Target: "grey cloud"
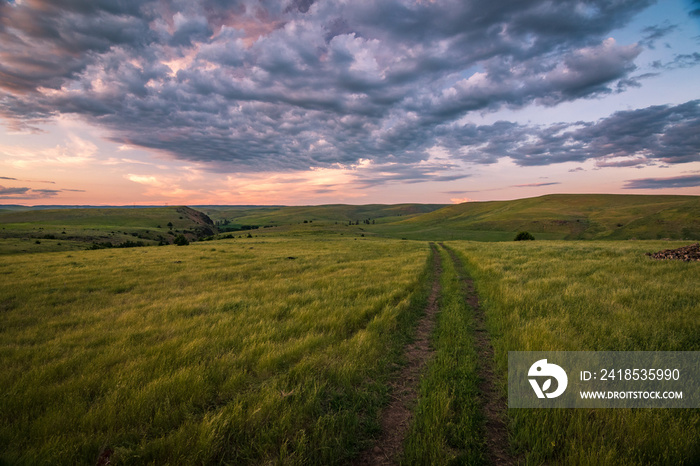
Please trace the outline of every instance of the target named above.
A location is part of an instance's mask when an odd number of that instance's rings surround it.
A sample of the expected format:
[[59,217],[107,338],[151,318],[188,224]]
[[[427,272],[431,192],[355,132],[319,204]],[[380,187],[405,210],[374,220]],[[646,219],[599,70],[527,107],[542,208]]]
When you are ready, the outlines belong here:
[[625,189],[664,189],[675,188],[696,187],[700,186],[700,175],[686,175],[688,176],[683,176],[663,178],[647,178],[643,179],[627,180],[625,185],[622,187]]
[[486,126],[467,125],[444,128],[439,143],[467,161],[482,163],[492,163],[502,157],[510,157],[521,166],[532,166],[566,162],[583,162],[590,159],[598,160],[598,166],[624,166],[648,164],[654,161],[672,164],[700,161],[700,101],[692,101],[676,106],[653,106],[636,110],[618,112],[597,122],[578,122],[573,125],[559,124],[542,127],[534,127],[505,122],[500,122]]
[[30,188],[23,187],[17,188],[8,188],[1,186],[0,187],[0,195],[6,196],[11,195],[22,195],[30,191]]
[[[358,2],[242,0],[234,3],[218,0],[187,2],[80,0],[65,2],[38,0],[17,5],[0,2],[0,114],[16,127],[64,114],[76,114],[110,131],[115,141],[166,151],[179,159],[208,163],[215,170],[248,171],[285,170],[356,163],[359,159],[405,164],[409,170],[428,156],[426,150],[439,143],[448,146],[470,161],[490,163],[509,155],[522,165],[586,159],[595,151],[573,133],[568,137],[575,145],[556,150],[554,143],[563,141],[558,129],[539,128],[535,143],[524,143],[531,128],[502,122],[490,127],[454,127],[456,120],[472,112],[536,104],[545,106],[617,92],[639,83],[633,74],[641,47],[607,40],[608,34],[651,3],[647,0],[558,1],[536,0],[502,2],[447,0],[428,2],[401,0]],[[404,182],[452,179],[450,175],[395,173]],[[667,33],[659,27],[645,31],[648,41]],[[393,177],[369,178],[368,182],[389,182]],[[673,145],[655,142],[654,150]],[[677,160],[694,158],[686,151]]]
[[35,182],[36,183],[55,184],[57,183],[53,181],[43,180],[20,180],[16,178],[0,176],[0,179],[15,181]]
[[35,193],[49,197],[50,196],[54,196],[63,191],[61,190],[40,189],[33,189],[32,192]]
[[679,68],[687,68],[691,67],[696,66],[700,63],[700,53],[696,52],[689,54],[677,54],[672,61],[664,63],[659,60],[652,62],[651,66],[655,69],[664,70],[671,70]]
[[0,199],[9,200],[17,200],[40,199],[54,197],[60,193],[60,190],[36,190],[24,187],[18,188],[7,188],[0,186]]
[[[16,188],[0,186],[0,199],[18,199],[23,200],[49,198],[54,197],[64,191],[68,191],[85,192],[82,190],[56,189],[36,189],[25,187],[16,187]],[[7,179],[9,178],[1,177],[3,179]]]
[[454,181],[467,178],[471,176],[471,174],[460,172],[455,165],[449,164],[443,164],[425,163],[420,165],[398,164],[386,164],[366,169],[358,169],[355,175],[359,188],[368,188],[389,183],[396,182],[411,184],[427,182],[443,182]]
[[139,2],[93,2],[89,1],[55,2],[48,0],[38,0],[15,5],[4,2],[0,3],[0,42],[4,45],[0,50],[0,87],[17,92],[28,92],[41,87],[58,89],[69,80],[77,78],[96,57],[114,47],[142,47],[152,39],[148,25],[149,19],[139,7]]
[[654,49],[657,41],[662,38],[674,31],[678,29],[678,25],[670,24],[665,24],[663,25],[656,25],[647,27],[642,30],[644,36],[639,42],[640,44],[649,48]]
[[213,34],[213,30],[211,29],[207,19],[201,16],[197,16],[188,18],[181,14],[175,16],[174,20],[175,31],[172,35],[169,41],[169,45],[190,47],[195,42],[202,42],[207,40],[207,38]]
[[619,160],[608,160],[604,158],[601,159],[596,162],[596,166],[600,168],[609,167],[641,167],[646,166],[650,164],[650,160],[644,157],[636,157],[638,158]]
[[689,15],[692,16],[696,17],[700,17],[700,0],[691,0],[691,4],[693,5],[692,9],[689,11]]
[[700,125],[698,101],[673,107],[661,106],[625,112],[619,112],[598,122],[579,122],[574,125],[563,124],[540,127],[503,122],[483,126],[469,125],[444,127],[438,143],[466,161],[481,163],[492,163],[503,157],[510,157],[520,165],[543,165],[566,162],[583,162],[589,159],[597,160],[599,166],[626,166],[647,163],[657,160],[666,163],[684,163],[698,160],[700,143],[696,134]]
[[292,11],[295,9],[302,13],[307,13],[312,4],[316,1],[314,0],[292,0],[285,11]]

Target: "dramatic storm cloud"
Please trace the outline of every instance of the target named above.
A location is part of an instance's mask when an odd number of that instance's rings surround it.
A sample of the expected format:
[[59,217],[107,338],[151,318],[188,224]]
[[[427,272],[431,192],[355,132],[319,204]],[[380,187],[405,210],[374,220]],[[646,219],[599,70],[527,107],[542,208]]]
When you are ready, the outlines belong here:
[[[78,114],[112,131],[115,139],[139,146],[162,149],[188,160],[228,163],[252,170],[352,164],[363,158],[412,162],[423,158],[434,141],[436,128],[474,111],[538,104],[544,105],[615,92],[630,83],[640,45],[620,45],[605,35],[649,3],[645,1],[558,2],[540,1],[441,1],[323,2],[295,1],[282,6],[277,2],[191,2],[93,1],[58,2],[37,0],[0,6],[2,51],[0,68],[1,110],[15,126],[65,113]],[[649,30],[649,39],[663,36],[664,30]]]

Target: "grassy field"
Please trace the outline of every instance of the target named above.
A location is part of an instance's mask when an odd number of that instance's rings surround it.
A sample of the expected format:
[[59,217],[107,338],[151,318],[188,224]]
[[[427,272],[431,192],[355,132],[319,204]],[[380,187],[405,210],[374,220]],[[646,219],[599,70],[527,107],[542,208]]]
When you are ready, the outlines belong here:
[[395,363],[415,315],[420,309],[428,247],[425,243],[367,240],[300,241],[279,239],[198,243],[191,246],[70,252],[10,256],[0,264],[0,346],[2,398],[0,402],[0,464],[94,464],[100,452],[111,452],[113,464],[150,463],[164,464],[281,462],[287,464],[329,464],[343,461],[357,452],[377,428],[377,410],[386,398],[387,365]]
[[[495,351],[495,361],[502,388],[506,392],[507,352],[537,350],[592,351],[696,351],[700,350],[700,263],[650,260],[644,253],[670,247],[669,242],[535,242],[497,244],[462,242],[450,243],[462,256],[475,280],[484,308]],[[698,464],[700,460],[700,412],[696,409],[654,409],[542,410],[512,409],[508,411],[513,449],[530,464]]]
[[[313,220],[314,207],[288,208],[275,227],[224,234],[183,247],[169,246],[85,251],[85,239],[115,232],[126,239],[172,221],[174,230],[193,229],[203,221],[196,213],[174,209],[91,209],[0,213],[0,346],[0,464],[95,464],[101,454],[115,464],[344,464],[356,458],[379,435],[381,410],[391,397],[389,383],[403,360],[402,350],[424,308],[433,272],[427,238],[445,241],[475,281],[495,355],[493,361],[484,361],[475,347],[475,321],[460,281],[465,274],[442,247],[439,310],[432,340],[434,353],[425,370],[402,458],[406,464],[488,464],[487,434],[481,403],[479,368],[491,364],[502,394],[506,395],[507,351],[529,350],[700,351],[700,263],[652,260],[643,253],[690,244],[671,241],[610,241],[638,229],[652,238],[670,232],[692,232],[696,223],[683,221],[698,198],[659,196],[546,197],[528,200],[455,206],[412,213],[404,206],[320,206]],[[512,456],[524,464],[700,464],[700,412],[688,409],[511,410],[506,415]],[[586,227],[576,234],[589,235],[594,217],[604,241],[551,241],[513,242],[512,219],[529,212],[531,225],[546,209],[556,231],[532,231],[539,239],[562,237],[573,222]],[[503,230],[470,229],[477,208]],[[331,218],[371,213],[387,215],[359,225]],[[236,218],[244,222],[263,221],[278,208],[265,208]],[[214,220],[226,218],[224,209],[211,214]],[[610,225],[624,224],[616,234]]]

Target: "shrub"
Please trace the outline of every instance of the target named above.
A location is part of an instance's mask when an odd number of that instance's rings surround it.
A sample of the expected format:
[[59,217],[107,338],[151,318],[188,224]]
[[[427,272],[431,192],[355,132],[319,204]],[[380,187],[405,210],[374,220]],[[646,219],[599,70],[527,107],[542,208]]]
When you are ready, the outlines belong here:
[[175,238],[174,243],[175,244],[179,246],[182,246],[189,245],[189,241],[187,239],[184,235],[180,234]]
[[534,236],[528,232],[524,231],[522,231],[517,234],[514,240],[515,241],[531,240],[535,240]]
[[141,241],[132,241],[128,240],[124,242],[115,246],[115,247],[120,248],[145,247],[144,246],[146,245]]
[[114,245],[110,242],[105,242],[99,243],[93,242],[91,246],[90,245],[89,250],[94,250],[110,248],[114,247]]

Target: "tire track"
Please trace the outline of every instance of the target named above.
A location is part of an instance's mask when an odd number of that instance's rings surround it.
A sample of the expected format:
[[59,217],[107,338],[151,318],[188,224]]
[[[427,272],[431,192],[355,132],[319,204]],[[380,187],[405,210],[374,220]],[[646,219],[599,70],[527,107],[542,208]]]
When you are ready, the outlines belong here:
[[466,271],[462,262],[454,250],[439,243],[448,253],[459,276],[466,302],[472,308],[475,327],[475,342],[477,351],[479,355],[478,374],[480,380],[479,389],[481,396],[482,411],[485,419],[485,424],[484,428],[486,455],[492,464],[503,465],[511,465],[516,464],[516,459],[508,452],[508,430],[505,422],[507,402],[496,387],[496,378],[493,368],[494,351],[485,324],[485,315],[479,304],[473,281]]
[[432,258],[432,276],[433,280],[424,315],[417,324],[414,342],[407,345],[404,352],[407,362],[396,377],[390,384],[392,401],[382,412],[381,425],[381,435],[372,449],[366,450],[354,464],[359,465],[387,465],[396,464],[403,449],[403,444],[411,422],[419,388],[420,376],[424,371],[427,362],[434,353],[430,346],[430,337],[435,327],[436,316],[439,311],[438,304],[440,293],[440,277],[442,273],[441,258],[437,247],[434,243],[430,243]]

